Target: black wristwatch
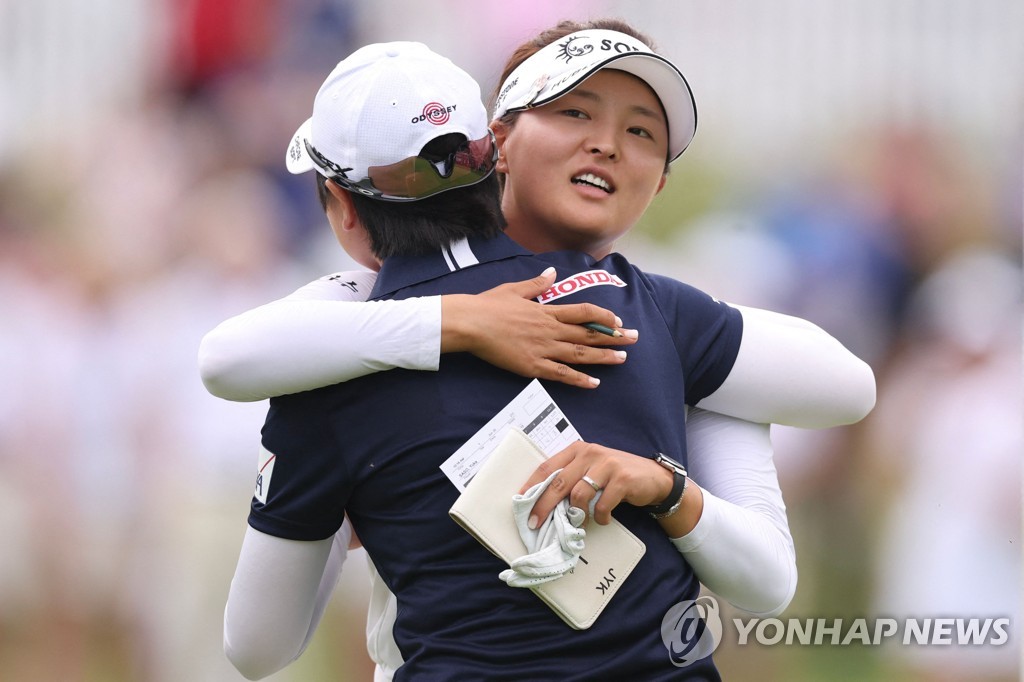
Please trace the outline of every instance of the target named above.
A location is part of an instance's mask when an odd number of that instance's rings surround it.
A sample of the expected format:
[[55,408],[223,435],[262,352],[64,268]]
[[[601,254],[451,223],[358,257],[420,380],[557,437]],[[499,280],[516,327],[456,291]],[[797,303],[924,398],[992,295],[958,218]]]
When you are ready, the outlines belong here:
[[642,507],[656,519],[663,519],[675,513],[681,505],[686,486],[687,474],[685,467],[676,461],[661,453],[657,453],[653,460],[674,473],[673,486],[668,496],[659,504]]

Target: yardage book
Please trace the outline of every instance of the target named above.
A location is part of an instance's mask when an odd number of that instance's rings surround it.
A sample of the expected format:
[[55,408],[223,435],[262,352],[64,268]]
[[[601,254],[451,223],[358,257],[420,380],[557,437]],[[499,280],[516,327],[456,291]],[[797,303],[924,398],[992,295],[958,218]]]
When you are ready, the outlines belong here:
[[[498,557],[509,563],[527,553],[513,516],[512,498],[546,456],[519,428],[509,428],[468,484],[449,512],[453,519]],[[529,588],[574,629],[587,629],[593,624],[645,553],[646,548],[643,542],[617,520],[612,519],[611,523],[604,526],[589,521],[586,527],[585,547],[575,568],[558,579]]]

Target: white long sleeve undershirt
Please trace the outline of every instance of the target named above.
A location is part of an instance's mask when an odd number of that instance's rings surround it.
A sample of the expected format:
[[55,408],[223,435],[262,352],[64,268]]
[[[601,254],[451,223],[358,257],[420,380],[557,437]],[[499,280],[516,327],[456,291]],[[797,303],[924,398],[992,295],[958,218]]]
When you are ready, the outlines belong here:
[[223,642],[225,654],[242,675],[251,680],[261,679],[283,668],[297,658],[307,647],[321,619],[340,576],[351,535],[351,528],[347,521],[332,538],[310,542],[284,539],[247,528],[225,608]]
[[797,579],[795,551],[785,506],[775,467],[768,425],[748,422],[699,409],[690,409],[687,420],[688,458],[689,472],[704,492],[704,507],[698,523],[687,535],[672,541],[694,570],[702,584],[736,607],[761,617],[774,616],[783,611],[795,594]]
[[[252,401],[326,386],[395,367],[433,371],[439,367],[441,328],[441,296],[391,301],[364,302],[376,274],[362,271],[341,273],[315,281],[284,298],[246,312],[220,324],[203,338],[199,351],[199,371],[205,385],[214,396],[237,401]],[[872,369],[819,327],[805,320],[765,310],[736,306],[743,316],[743,334],[735,365],[721,386],[698,405],[702,408],[759,423],[773,423],[806,428],[824,428],[857,422],[871,410],[875,401],[875,384]]]
[[359,271],[342,273],[316,280],[286,297],[228,319],[206,334],[200,343],[198,363],[201,377],[209,393],[231,401],[254,401],[313,389],[394,368],[436,371],[439,365],[441,329],[441,296],[391,301],[365,302],[377,274]]

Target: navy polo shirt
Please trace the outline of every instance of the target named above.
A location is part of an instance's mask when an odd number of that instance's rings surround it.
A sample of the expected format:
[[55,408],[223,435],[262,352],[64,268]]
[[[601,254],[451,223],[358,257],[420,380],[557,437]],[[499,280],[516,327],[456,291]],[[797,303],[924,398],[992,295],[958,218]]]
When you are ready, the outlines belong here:
[[[661,621],[673,604],[698,596],[699,582],[656,522],[647,513],[624,503],[613,514],[648,546],[645,556],[590,630],[573,631],[528,589],[508,587],[497,575],[506,567],[447,515],[459,492],[438,467],[525,387],[529,380],[493,367],[466,353],[442,355],[439,372],[393,369],[329,387],[272,399],[262,434],[263,445],[275,458],[272,475],[265,483],[266,501],[253,500],[249,523],[255,529],[279,537],[309,541],[327,538],[337,531],[346,512],[380,574],[398,600],[394,636],[405,662],[394,679],[532,679],[719,679],[710,657],[683,669],[674,667],[661,637]],[[435,254],[387,259],[370,298],[393,299],[448,293],[478,293],[503,283],[533,278],[549,266],[557,267],[556,285],[541,298],[548,305],[588,301],[612,310],[641,334],[624,365],[587,367],[587,372],[601,379],[600,389],[588,391],[546,381],[544,386],[586,440],[646,456],[659,451],[686,462],[684,410],[718,388],[733,366],[743,325],[736,310],[685,284],[639,271],[618,253],[598,261],[577,252],[529,253],[503,235],[490,240],[472,239]]]

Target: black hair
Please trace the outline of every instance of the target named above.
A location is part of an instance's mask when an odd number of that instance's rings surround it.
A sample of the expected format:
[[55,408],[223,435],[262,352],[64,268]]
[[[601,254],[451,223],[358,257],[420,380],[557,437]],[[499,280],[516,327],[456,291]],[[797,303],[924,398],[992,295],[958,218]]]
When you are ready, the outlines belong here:
[[[506,224],[500,205],[500,192],[496,173],[493,173],[484,180],[473,185],[452,189],[421,200],[404,202],[394,202],[375,199],[350,191],[356,213],[369,238],[371,249],[376,257],[382,260],[396,255],[413,255],[434,252],[456,240],[468,237],[493,237],[503,232]],[[326,187],[328,180],[317,172],[317,189],[321,204],[325,211],[332,198]]]

